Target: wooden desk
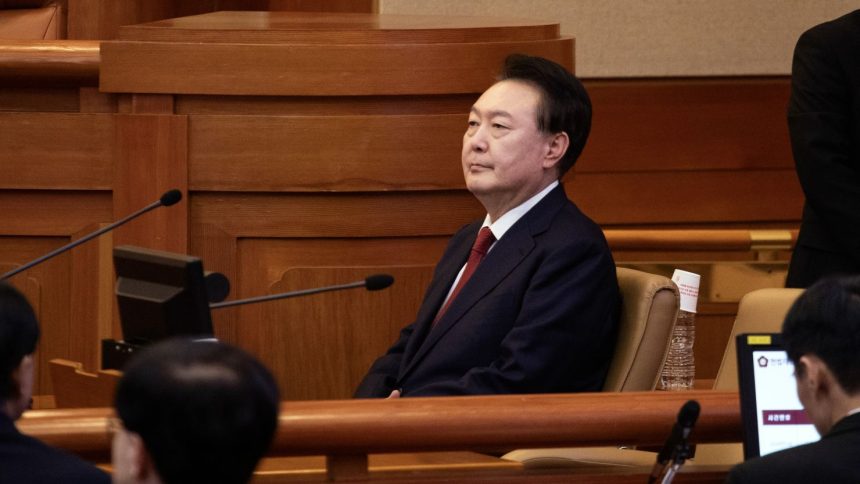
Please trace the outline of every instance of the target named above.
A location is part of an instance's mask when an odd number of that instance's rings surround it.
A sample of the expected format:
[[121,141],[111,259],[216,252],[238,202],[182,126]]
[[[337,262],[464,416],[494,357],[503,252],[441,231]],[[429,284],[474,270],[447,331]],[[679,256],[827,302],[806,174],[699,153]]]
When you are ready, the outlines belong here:
[[[368,456],[368,474],[377,478],[392,478],[418,474],[434,474],[457,473],[477,476],[491,474],[499,475],[499,471],[522,471],[522,464],[479,453],[462,451],[460,452],[444,452],[373,454]],[[321,482],[327,479],[326,456],[306,456],[304,457],[271,457],[263,460],[255,472],[254,483],[286,482]]]
[[[369,473],[360,482],[401,483],[425,483],[442,482],[499,484],[579,482],[588,483],[625,484],[641,484],[646,481],[651,469],[647,467],[636,467],[622,468],[598,466],[573,467],[535,470],[526,470],[518,463],[472,452],[437,452],[417,454],[411,453],[369,455]],[[332,482],[326,477],[325,458],[321,456],[264,458],[251,481],[256,484],[285,483],[291,484]],[[716,467],[682,469],[675,482],[720,484],[724,482],[728,467]],[[349,478],[341,481],[350,482]]]

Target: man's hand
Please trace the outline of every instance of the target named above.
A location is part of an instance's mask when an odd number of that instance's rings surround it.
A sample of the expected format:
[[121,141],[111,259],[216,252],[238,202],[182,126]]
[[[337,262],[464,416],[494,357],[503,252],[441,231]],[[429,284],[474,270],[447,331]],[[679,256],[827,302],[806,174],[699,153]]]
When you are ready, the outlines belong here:
[[387,398],[390,399],[396,398],[400,398],[400,394],[401,394],[400,390],[394,389]]

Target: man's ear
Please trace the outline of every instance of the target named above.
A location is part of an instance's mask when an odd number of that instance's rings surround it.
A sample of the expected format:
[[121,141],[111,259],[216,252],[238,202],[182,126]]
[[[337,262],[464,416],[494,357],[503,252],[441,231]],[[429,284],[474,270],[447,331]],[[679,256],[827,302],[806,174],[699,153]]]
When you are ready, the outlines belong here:
[[125,430],[126,434],[126,445],[123,450],[124,454],[122,457],[126,462],[129,473],[133,475],[138,481],[145,481],[154,470],[151,460],[146,449],[143,441],[139,434]]
[[543,164],[544,168],[551,168],[557,165],[567,150],[570,142],[567,133],[563,132],[550,135],[549,136],[546,155],[545,155]]
[[806,385],[810,392],[809,394],[818,398],[823,395],[829,394],[833,388],[833,376],[826,364],[818,357],[814,355],[808,354],[800,357],[798,363],[802,368],[802,372],[798,373],[800,380],[800,384]]

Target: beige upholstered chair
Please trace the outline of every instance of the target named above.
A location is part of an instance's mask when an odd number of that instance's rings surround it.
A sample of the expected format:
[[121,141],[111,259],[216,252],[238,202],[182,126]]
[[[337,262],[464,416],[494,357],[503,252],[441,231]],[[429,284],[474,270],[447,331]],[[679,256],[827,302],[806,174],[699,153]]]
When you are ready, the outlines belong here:
[[[745,295],[740,302],[738,311],[714,385],[714,390],[731,391],[738,391],[737,359],[735,338],[737,334],[761,332],[777,333],[781,331],[782,322],[791,306],[803,291],[802,289],[792,289],[774,288],[756,290]],[[743,461],[742,443],[728,443],[726,444],[704,444],[697,446],[695,458],[689,462],[693,465],[730,465]]]
[[[669,345],[680,302],[678,290],[674,283],[666,277],[625,268],[616,268],[622,303],[618,340],[603,391],[645,391],[655,389]],[[521,449],[506,454],[503,458],[519,461],[530,467],[546,467],[558,465],[585,465],[603,460],[602,456],[608,453],[626,457],[615,448],[598,447],[593,448]]]
[[[738,311],[714,386],[715,390],[732,391],[738,388],[735,336],[738,334],[756,332],[779,332],[788,309],[803,291],[799,289],[760,289],[745,295],[740,302]],[[589,448],[525,450],[519,450],[506,454],[506,458],[523,462],[528,467],[579,466],[597,465],[616,466],[651,466],[655,461],[656,453],[636,450],[601,447]],[[687,466],[733,465],[743,460],[742,443],[729,443],[727,444],[702,444],[697,446],[695,458],[688,461]]]
[[626,268],[616,269],[622,304],[618,339],[615,351],[604,386],[604,391],[645,391],[655,389],[668,349],[670,337],[679,308],[679,293],[674,283],[666,277]]

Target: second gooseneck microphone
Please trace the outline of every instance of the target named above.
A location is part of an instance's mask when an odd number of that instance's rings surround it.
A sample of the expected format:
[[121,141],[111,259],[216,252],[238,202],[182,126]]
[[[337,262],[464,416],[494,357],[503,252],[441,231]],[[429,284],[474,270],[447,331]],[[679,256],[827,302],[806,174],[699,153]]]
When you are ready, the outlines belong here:
[[210,309],[216,309],[240,305],[288,298],[359,287],[364,287],[369,291],[374,291],[384,289],[393,284],[394,280],[393,276],[386,274],[378,274],[367,277],[365,280],[344,284],[282,293],[237,300],[228,301],[210,304]]

